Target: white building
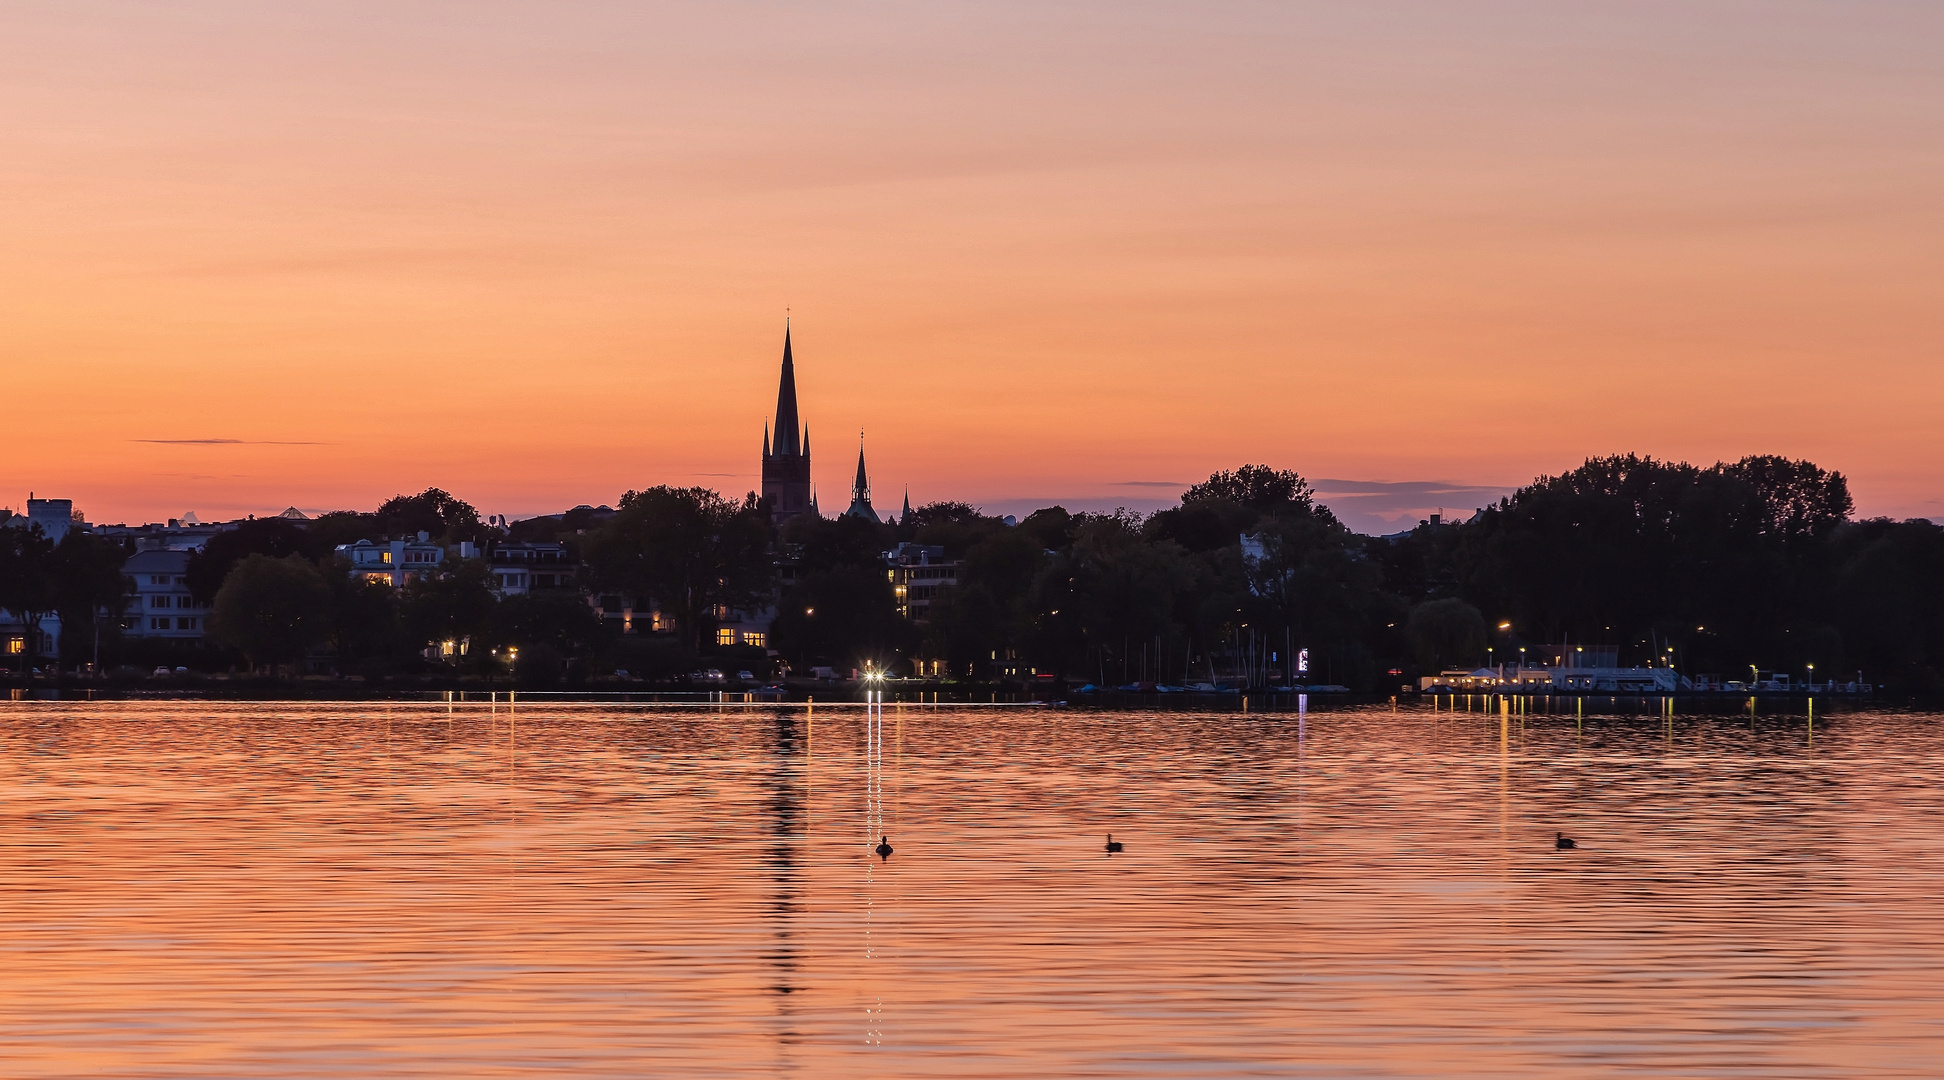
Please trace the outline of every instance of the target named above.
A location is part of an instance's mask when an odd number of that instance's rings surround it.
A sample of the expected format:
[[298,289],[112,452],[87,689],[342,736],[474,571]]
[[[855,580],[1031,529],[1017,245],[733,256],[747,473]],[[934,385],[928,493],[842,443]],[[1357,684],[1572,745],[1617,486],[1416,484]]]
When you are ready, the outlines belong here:
[[421,574],[442,564],[445,558],[445,548],[429,541],[428,534],[421,532],[416,540],[359,541],[355,544],[337,546],[333,552],[351,563],[351,575],[370,582],[387,584],[395,588],[402,588]]
[[40,526],[42,533],[51,541],[58,544],[74,526],[85,527],[86,523],[82,516],[73,509],[72,501],[65,499],[37,499],[30,496],[27,505],[27,514],[30,524]]
[[61,622],[58,613],[47,613],[40,616],[33,641],[29,641],[28,633],[22,617],[0,608],[0,663],[10,666],[17,663],[22,654],[32,650],[36,657],[58,657]]
[[[48,612],[38,616],[33,627],[27,626],[25,617],[17,613],[0,609],[0,662],[16,662],[21,655],[30,653],[35,657],[58,657],[61,622],[58,613]],[[0,514],[7,527],[37,528],[50,542],[59,543],[73,527],[86,524],[73,509],[71,499],[35,499],[30,493],[25,516]]]
[[156,549],[136,552],[124,565],[123,572],[134,582],[134,590],[123,618],[124,635],[129,638],[199,641],[204,637],[207,609],[196,602],[190,591],[186,577],[191,551]]
[[[578,584],[577,565],[564,544],[552,542],[497,541],[491,544],[486,555],[497,591],[504,597],[571,588]],[[468,554],[471,544],[462,545],[462,557]]]

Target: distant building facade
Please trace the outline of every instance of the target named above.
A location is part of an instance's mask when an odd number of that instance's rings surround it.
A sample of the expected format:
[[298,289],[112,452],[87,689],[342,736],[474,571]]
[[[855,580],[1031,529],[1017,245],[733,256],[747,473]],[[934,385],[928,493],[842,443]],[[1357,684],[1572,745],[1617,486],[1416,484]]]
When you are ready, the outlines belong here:
[[958,585],[962,561],[945,558],[945,549],[941,546],[905,542],[883,555],[900,614],[911,620],[921,622],[927,619],[930,607],[941,589]]
[[84,518],[74,510],[72,501],[67,499],[37,499],[30,496],[27,505],[27,516],[30,526],[38,524],[44,536],[57,545],[73,527],[87,527]]
[[22,655],[31,651],[35,657],[41,657],[58,655],[61,625],[58,613],[47,613],[40,616],[35,627],[30,630],[24,617],[0,608],[0,664],[15,664]]
[[122,620],[124,636],[137,639],[187,641],[201,641],[205,635],[208,610],[190,593],[187,576],[191,550],[157,548],[135,552],[124,565],[123,572],[132,582],[134,587]]
[[485,556],[493,577],[496,590],[504,597],[570,589],[578,584],[577,562],[564,544],[555,542],[496,541],[489,545]]
[[375,543],[369,540],[361,540],[354,544],[338,545],[333,552],[349,562],[351,575],[369,582],[385,584],[400,589],[422,574],[435,569],[444,562],[446,553],[442,545],[431,542],[426,533],[420,533],[416,540],[388,540]]

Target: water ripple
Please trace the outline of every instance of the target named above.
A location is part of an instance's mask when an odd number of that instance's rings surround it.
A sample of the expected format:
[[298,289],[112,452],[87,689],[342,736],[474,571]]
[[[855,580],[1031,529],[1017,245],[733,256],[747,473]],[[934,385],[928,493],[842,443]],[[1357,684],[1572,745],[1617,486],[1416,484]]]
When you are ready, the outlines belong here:
[[[602,1076],[1937,1076],[1944,1053],[1944,905],[1937,898],[1941,761],[1939,717],[1875,711],[1700,716],[1375,707],[1295,714],[941,708],[769,707],[717,710],[568,706],[129,702],[0,704],[0,1074],[23,1077]],[[869,851],[882,834],[897,848],[887,861]],[[1582,846],[1554,851],[1560,829]]]

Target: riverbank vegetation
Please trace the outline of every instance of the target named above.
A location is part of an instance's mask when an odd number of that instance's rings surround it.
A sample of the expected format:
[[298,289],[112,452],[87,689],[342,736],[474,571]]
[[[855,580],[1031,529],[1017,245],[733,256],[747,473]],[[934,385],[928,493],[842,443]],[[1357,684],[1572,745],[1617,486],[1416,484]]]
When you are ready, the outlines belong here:
[[[651,488],[624,496],[618,509],[514,522],[514,537],[565,543],[578,563],[576,588],[497,599],[487,563],[455,556],[399,589],[362,581],[332,550],[342,543],[422,532],[443,545],[484,544],[496,534],[467,503],[439,490],[392,499],[372,513],[251,521],[215,537],[189,564],[190,587],[210,608],[207,643],[191,651],[119,637],[119,548],[78,531],[56,546],[23,528],[0,528],[0,608],[64,615],[62,663],[72,668],[100,654],[106,666],[329,672],[372,679],[504,679],[538,686],[610,678],[675,679],[701,666],[771,676],[778,660],[797,672],[874,666],[897,673],[922,658],[957,680],[1109,684],[1282,680],[1306,653],[1310,680],[1384,692],[1438,669],[1553,659],[1584,648],[1632,665],[1673,665],[1688,674],[1743,678],[1751,669],[1873,681],[1918,694],[1944,692],[1944,529],[1927,521],[1856,520],[1844,477],[1804,461],[1759,456],[1704,467],[1628,455],[1602,458],[1531,484],[1464,521],[1428,521],[1386,538],[1348,531],[1295,472],[1254,465],[1215,474],[1159,513],[1076,513],[1050,506],[1014,523],[950,501],[922,507],[892,526],[851,518],[798,518],[772,529],[764,504],[696,488]],[[957,586],[940,588],[923,622],[902,618],[883,554],[908,541],[957,566]],[[768,596],[777,608],[765,647],[711,644],[717,611],[760,608]],[[624,633],[621,620],[587,602],[608,592],[652,597],[666,619],[666,633]]]

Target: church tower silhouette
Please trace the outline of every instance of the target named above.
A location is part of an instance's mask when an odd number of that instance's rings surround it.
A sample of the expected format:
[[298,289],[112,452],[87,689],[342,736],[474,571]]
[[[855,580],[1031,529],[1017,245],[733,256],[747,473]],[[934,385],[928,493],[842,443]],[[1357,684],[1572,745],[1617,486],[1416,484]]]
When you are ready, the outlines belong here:
[[790,332],[787,322],[774,424],[774,439],[768,424],[765,429],[762,465],[762,496],[771,501],[772,522],[779,523],[800,514],[815,512],[810,479],[810,442],[807,424],[802,426],[800,437],[797,395]]
[[859,454],[852,501],[844,516],[862,518],[876,524],[881,523],[880,518],[871,505],[869,481],[867,475],[863,447],[863,433],[860,431]]

